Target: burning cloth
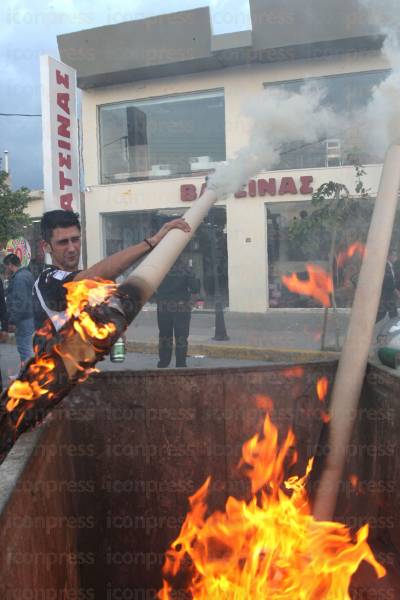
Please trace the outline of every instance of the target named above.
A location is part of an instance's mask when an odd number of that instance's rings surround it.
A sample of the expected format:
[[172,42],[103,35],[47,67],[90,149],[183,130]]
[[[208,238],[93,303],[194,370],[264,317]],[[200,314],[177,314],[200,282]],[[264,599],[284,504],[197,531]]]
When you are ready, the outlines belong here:
[[2,394],[0,400],[0,464],[21,434],[42,421],[45,417],[69,392],[77,383],[85,380],[94,370],[95,364],[106,356],[115,342],[140,310],[143,304],[143,299],[140,291],[133,283],[127,282],[118,287],[112,282],[88,280],[67,283],[68,319],[55,334],[52,323],[48,320],[40,332],[41,347],[35,346],[35,356],[26,364],[18,378]]

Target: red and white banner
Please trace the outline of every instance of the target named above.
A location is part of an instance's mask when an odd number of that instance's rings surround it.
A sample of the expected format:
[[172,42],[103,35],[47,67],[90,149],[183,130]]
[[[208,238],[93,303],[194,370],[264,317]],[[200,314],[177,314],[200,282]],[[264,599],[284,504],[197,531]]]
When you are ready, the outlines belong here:
[[80,204],[79,165],[77,104],[76,70],[46,55],[40,57],[42,113],[43,157],[44,185],[44,202],[46,211],[57,209],[71,210],[79,212]]
[[31,258],[31,248],[29,243],[23,236],[18,238],[8,240],[5,250],[6,254],[12,253],[18,256],[20,260],[23,267],[27,267],[29,265]]

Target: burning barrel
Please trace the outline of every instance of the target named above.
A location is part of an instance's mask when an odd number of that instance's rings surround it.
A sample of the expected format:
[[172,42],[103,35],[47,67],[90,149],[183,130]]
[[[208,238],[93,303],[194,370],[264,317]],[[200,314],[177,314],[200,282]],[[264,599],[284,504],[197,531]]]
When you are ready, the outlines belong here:
[[[383,276],[384,254],[378,210],[382,205],[388,230],[393,222],[400,170],[392,169],[400,150],[398,146],[389,153],[367,243],[376,252],[368,254],[361,271],[349,332],[336,378],[330,415],[327,410],[327,394],[333,367],[325,364],[319,378],[315,378],[316,365],[279,367],[252,372],[220,371],[215,379],[209,372],[179,375],[150,375],[133,374],[116,395],[108,376],[101,376],[86,388],[72,389],[76,383],[84,380],[156,288],[190,238],[173,230],[122,287],[93,284],[95,299],[77,294],[76,310],[73,302],[69,321],[27,366],[22,374],[2,396],[0,420],[0,457],[3,461],[19,435],[40,421],[69,391],[84,414],[94,403],[95,409],[81,428],[63,409],[58,427],[44,428],[40,443],[45,459],[32,455],[20,477],[21,493],[8,493],[3,511],[1,584],[3,596],[71,598],[214,598],[218,599],[255,598],[263,593],[272,598],[349,598],[352,577],[366,564],[380,579],[377,583],[368,570],[351,594],[363,599],[377,585],[387,598],[397,596],[400,586],[390,567],[397,566],[398,527],[394,491],[397,487],[396,443],[376,419],[369,422],[356,408],[372,332],[372,319],[361,319],[361,307],[370,316],[376,313],[379,285],[365,304],[370,264]],[[209,189],[184,217],[196,227],[218,196]],[[368,544],[368,522],[385,548],[377,559]],[[326,449],[328,464],[318,481],[318,463],[308,481],[314,454],[322,465]],[[314,521],[305,485],[317,487]],[[335,522],[320,517],[333,514],[339,493],[343,512]],[[114,412],[126,407],[134,417],[117,419]],[[331,419],[330,438],[326,445],[322,425]],[[359,439],[349,443],[354,422]],[[246,481],[237,469],[238,462],[248,472]],[[374,393],[365,392],[369,402],[375,403]],[[190,495],[190,511],[187,518],[186,497]],[[352,468],[340,479],[344,465]],[[360,337],[362,352],[354,353]],[[161,568],[167,551],[163,582]],[[353,518],[348,528],[339,523]],[[352,359],[356,367],[351,371],[348,358]],[[11,581],[7,574],[7,565],[11,565]],[[391,414],[384,405],[381,415]],[[70,448],[66,458],[60,450]],[[370,483],[379,490],[371,494]],[[263,425],[263,433],[253,435]],[[228,490],[237,486],[236,495]]]
[[[163,585],[162,568],[167,550],[179,534],[190,507],[188,501],[210,476],[208,514],[224,510],[227,498],[248,499],[249,483],[238,466],[243,444],[261,427],[268,410],[282,447],[291,428],[297,441],[290,438],[282,465],[284,479],[302,476],[312,455],[318,463],[324,456],[323,419],[328,403],[320,388],[330,389],[337,365],[332,362],[206,370],[98,373],[71,392],[63,407],[53,412],[48,423],[35,432],[23,436],[0,468],[3,491],[0,536],[3,551],[0,557],[0,587],[2,598],[154,598]],[[369,538],[377,560],[386,566],[387,576],[378,580],[371,567],[365,562],[353,580],[352,598],[399,598],[398,557],[400,542],[397,493],[399,472],[396,448],[400,415],[397,399],[400,389],[400,380],[388,370],[370,366],[365,380],[359,413],[349,451],[335,519],[349,526],[354,535],[366,522],[370,525]],[[187,598],[187,579],[175,580],[176,589],[172,597]],[[312,497],[314,483],[311,479],[308,490]]]

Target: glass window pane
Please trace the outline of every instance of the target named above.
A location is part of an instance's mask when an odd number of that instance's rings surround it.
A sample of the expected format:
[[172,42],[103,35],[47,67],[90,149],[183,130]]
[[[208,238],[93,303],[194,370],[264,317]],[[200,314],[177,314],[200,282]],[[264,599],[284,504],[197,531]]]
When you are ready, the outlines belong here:
[[102,106],[99,110],[101,158],[101,182],[105,183],[174,176],[210,170],[214,168],[216,163],[225,160],[225,129],[224,96],[222,91],[196,93],[131,103],[122,103]]
[[[329,267],[328,261],[332,237],[332,226],[326,223],[305,232],[303,236],[294,237],[291,231],[293,224],[307,218],[315,210],[310,200],[302,202],[271,203],[266,206],[267,218],[269,307],[290,308],[302,308],[321,307],[321,304],[310,298],[290,292],[282,282],[282,276],[296,273],[299,279],[308,280],[306,265],[310,263],[321,267],[327,271]],[[336,233],[335,258],[344,253],[355,240],[365,244],[373,206],[373,199],[363,199],[340,225]],[[350,307],[352,304],[359,271],[361,264],[361,255],[356,252],[352,258],[344,261],[334,258],[332,266],[337,307]]]
[[[226,207],[213,207],[202,224],[198,228],[193,238],[186,247],[183,253],[183,258],[192,268],[199,283],[199,291],[195,301],[203,308],[214,308],[215,296],[219,294],[224,306],[229,306],[228,281],[228,266],[226,220]],[[133,244],[141,242],[145,237],[149,237],[153,234],[166,222],[183,215],[185,211],[184,209],[161,209],[151,211],[119,214],[103,215],[103,221],[104,225],[105,255],[108,256]]]
[[42,243],[42,238],[39,220],[32,220],[30,225],[24,230],[24,235],[25,239],[29,242],[31,249],[31,260],[29,265],[29,269],[30,269],[35,278],[39,275],[42,270],[44,266],[45,261],[45,257],[43,248]]
[[[358,126],[345,132],[344,139],[338,139],[334,132],[331,137],[311,144],[305,144],[300,140],[294,143],[284,145],[280,160],[275,168],[282,169],[324,167],[359,164],[376,164],[382,162],[383,157],[365,149],[360,139]],[[335,111],[351,113],[366,106],[371,97],[374,86],[378,85],[389,75],[387,70],[374,71],[321,77],[314,80],[325,90],[326,94],[323,103],[332,107]],[[294,80],[263,85],[266,90],[277,87],[291,93],[298,93],[306,80]]]

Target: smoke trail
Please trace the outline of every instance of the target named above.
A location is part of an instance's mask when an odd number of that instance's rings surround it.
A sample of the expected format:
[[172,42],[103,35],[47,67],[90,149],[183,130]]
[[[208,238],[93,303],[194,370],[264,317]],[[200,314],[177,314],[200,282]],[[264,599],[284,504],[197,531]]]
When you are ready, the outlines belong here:
[[399,28],[400,14],[400,3],[396,0],[385,0],[378,3],[377,0],[360,0],[360,4],[366,9],[368,21],[378,27],[379,31],[385,36],[382,52],[391,69],[390,75],[381,83],[373,89],[372,98],[365,110],[360,114],[360,120],[364,122],[363,129],[363,138],[366,144],[382,155],[392,143],[400,143],[400,32]]
[[368,105],[361,117],[365,124],[363,134],[366,144],[371,147],[381,155],[385,152],[392,143],[400,142],[400,51],[399,40],[392,36],[386,38],[384,48],[384,52],[389,59],[392,69],[392,73],[379,85],[374,88],[371,102]]
[[249,104],[246,110],[247,114],[254,122],[250,132],[250,144],[239,151],[237,155],[229,164],[219,167],[210,178],[210,185],[216,188],[218,194],[235,193],[248,179],[259,171],[271,168],[279,160],[279,148],[285,143],[301,140],[307,143],[315,142],[322,137],[329,131],[330,135],[341,128],[341,120],[330,108],[321,105],[325,93],[313,83],[307,83],[301,89],[299,93],[291,93],[275,88],[264,91],[261,96]]
[[277,88],[266,90],[260,98],[250,104],[246,110],[246,115],[253,120],[249,145],[240,150],[237,155],[228,165],[220,166],[210,178],[210,184],[215,187],[219,195],[233,193],[258,172],[272,168],[279,161],[279,149],[285,143],[302,141],[312,143],[326,136],[360,140],[373,156],[383,156],[391,144],[400,141],[400,0],[385,0],[382,6],[377,0],[359,0],[361,5],[367,12],[368,22],[378,28],[386,36],[382,51],[392,71],[385,80],[373,89],[371,98],[366,107],[347,115],[337,114],[330,108],[322,106],[324,92],[310,81],[296,95]]
[[387,35],[391,32],[396,33],[399,29],[400,6],[397,0],[358,0],[359,4],[366,12],[365,16],[368,23],[379,29],[382,34]]

